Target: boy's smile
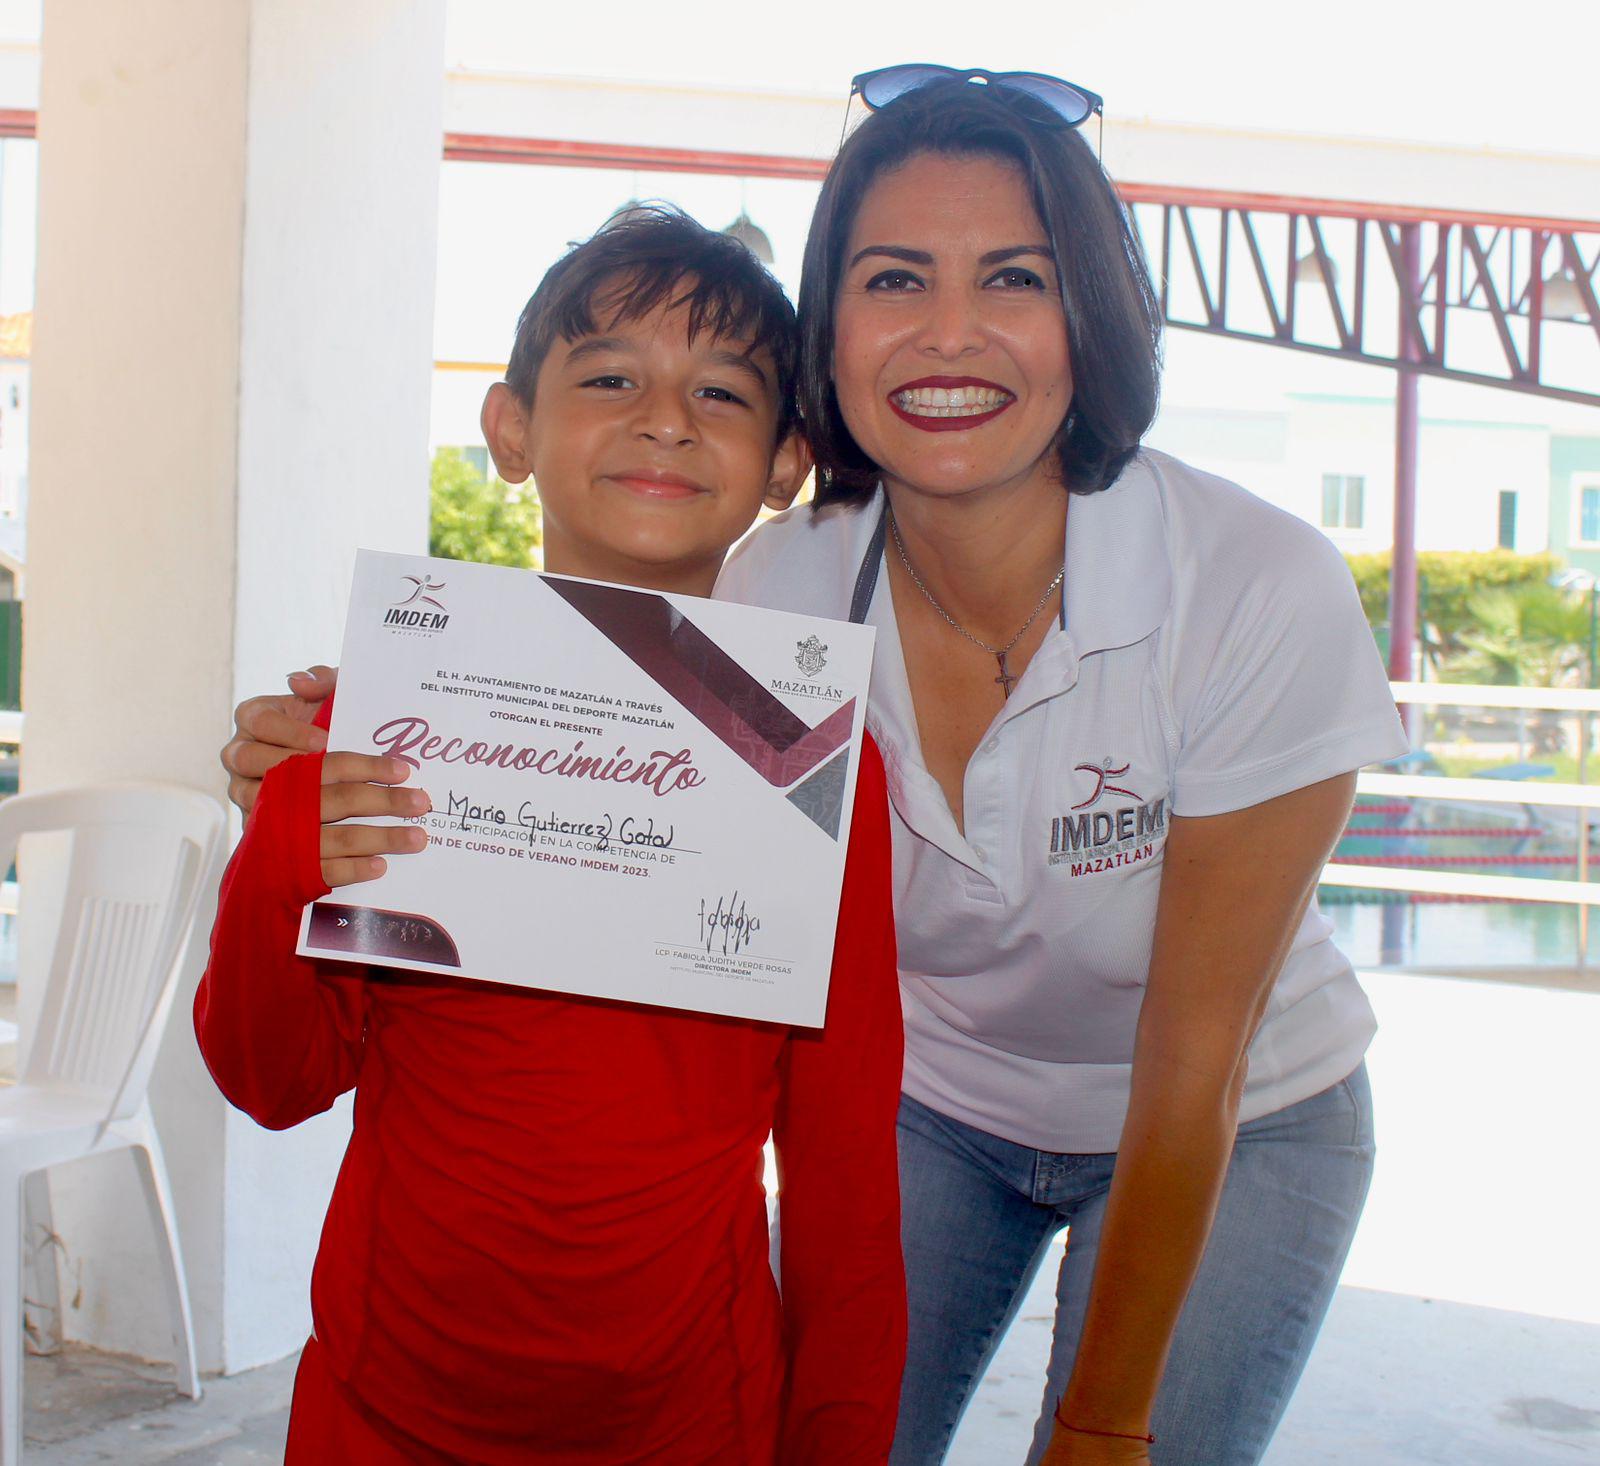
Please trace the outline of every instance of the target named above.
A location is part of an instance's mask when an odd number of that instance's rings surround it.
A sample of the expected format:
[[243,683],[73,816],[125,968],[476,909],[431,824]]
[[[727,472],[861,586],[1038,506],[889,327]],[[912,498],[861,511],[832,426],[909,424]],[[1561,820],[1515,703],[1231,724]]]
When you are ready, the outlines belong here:
[[662,470],[639,469],[613,474],[612,478],[621,485],[647,498],[671,499],[676,498],[688,498],[707,491],[704,485],[686,476]]
[[604,324],[604,334],[556,341],[539,369],[531,406],[524,406],[506,384],[497,384],[484,404],[483,427],[501,477],[511,483],[533,476],[544,511],[545,566],[549,571],[701,595],[709,594],[726,550],[750,527],[766,495],[785,502],[810,465],[796,437],[777,442],[779,411],[774,361],[767,349],[701,332],[690,340],[687,309],[668,304],[632,321]]

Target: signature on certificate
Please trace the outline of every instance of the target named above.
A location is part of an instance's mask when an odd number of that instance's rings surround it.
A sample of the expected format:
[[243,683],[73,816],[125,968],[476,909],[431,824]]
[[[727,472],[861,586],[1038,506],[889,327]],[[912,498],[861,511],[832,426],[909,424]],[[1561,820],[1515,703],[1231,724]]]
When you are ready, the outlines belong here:
[[736,891],[730,897],[717,897],[714,907],[703,897],[699,909],[700,939],[708,954],[718,950],[724,955],[736,955],[747,946],[761,926],[761,920],[748,910],[747,904]]

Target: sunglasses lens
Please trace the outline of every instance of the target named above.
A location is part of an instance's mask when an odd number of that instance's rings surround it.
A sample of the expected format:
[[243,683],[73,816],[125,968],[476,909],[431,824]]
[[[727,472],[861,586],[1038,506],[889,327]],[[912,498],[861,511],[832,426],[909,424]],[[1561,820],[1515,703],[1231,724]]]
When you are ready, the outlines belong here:
[[870,108],[878,109],[911,91],[935,81],[954,74],[950,68],[928,64],[908,64],[889,68],[869,74],[858,83],[859,94]]
[[1012,75],[1003,79],[1006,89],[1027,95],[1042,103],[1072,126],[1077,126],[1086,120],[1093,110],[1088,98],[1069,84],[1052,78]]

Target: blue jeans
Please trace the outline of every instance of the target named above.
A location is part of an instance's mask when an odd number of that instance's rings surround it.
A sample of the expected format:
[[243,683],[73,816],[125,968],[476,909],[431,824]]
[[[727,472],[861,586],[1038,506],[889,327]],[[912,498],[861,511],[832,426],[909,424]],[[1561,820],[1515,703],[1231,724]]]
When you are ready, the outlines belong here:
[[[1212,1233],[1178,1325],[1152,1420],[1156,1466],[1252,1466],[1260,1460],[1292,1394],[1332,1297],[1368,1189],[1374,1153],[1370,1095],[1364,1066],[1319,1095],[1240,1126]],[[891,1466],[938,1466],[968,1403],[1055,1235],[1068,1228],[1068,1249],[1059,1275],[1053,1348],[1029,1465],[1038,1462],[1049,1440],[1052,1414],[1071,1372],[1082,1327],[1116,1155],[1046,1153],[1002,1140],[903,1097],[899,1120],[903,1227],[910,1310],[909,1353]]]

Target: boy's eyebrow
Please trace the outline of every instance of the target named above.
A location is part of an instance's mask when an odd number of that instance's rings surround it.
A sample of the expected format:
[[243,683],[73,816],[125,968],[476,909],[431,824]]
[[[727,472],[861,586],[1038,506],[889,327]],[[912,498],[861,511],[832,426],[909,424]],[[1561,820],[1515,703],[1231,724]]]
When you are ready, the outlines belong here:
[[626,348],[626,343],[615,337],[589,337],[571,349],[567,357],[567,365],[578,364],[593,356],[606,355]]
[[[851,259],[847,268],[852,268],[864,258],[878,256],[924,266],[934,265],[934,257],[930,253],[896,245],[870,245],[857,252]],[[1054,261],[1053,251],[1045,244],[1018,244],[1005,246],[985,252],[979,259],[980,266],[992,266],[1025,255],[1036,255]]]
[[763,391],[770,385],[767,375],[750,354],[738,352],[727,348],[717,348],[709,353],[709,359],[713,364],[746,374],[756,382]]
[[[736,351],[730,348],[716,348],[708,353],[709,363],[747,375],[764,391],[770,386],[768,376],[751,354]],[[580,365],[591,357],[607,355],[629,349],[629,343],[617,337],[590,337],[571,349],[566,359],[566,366]]]

